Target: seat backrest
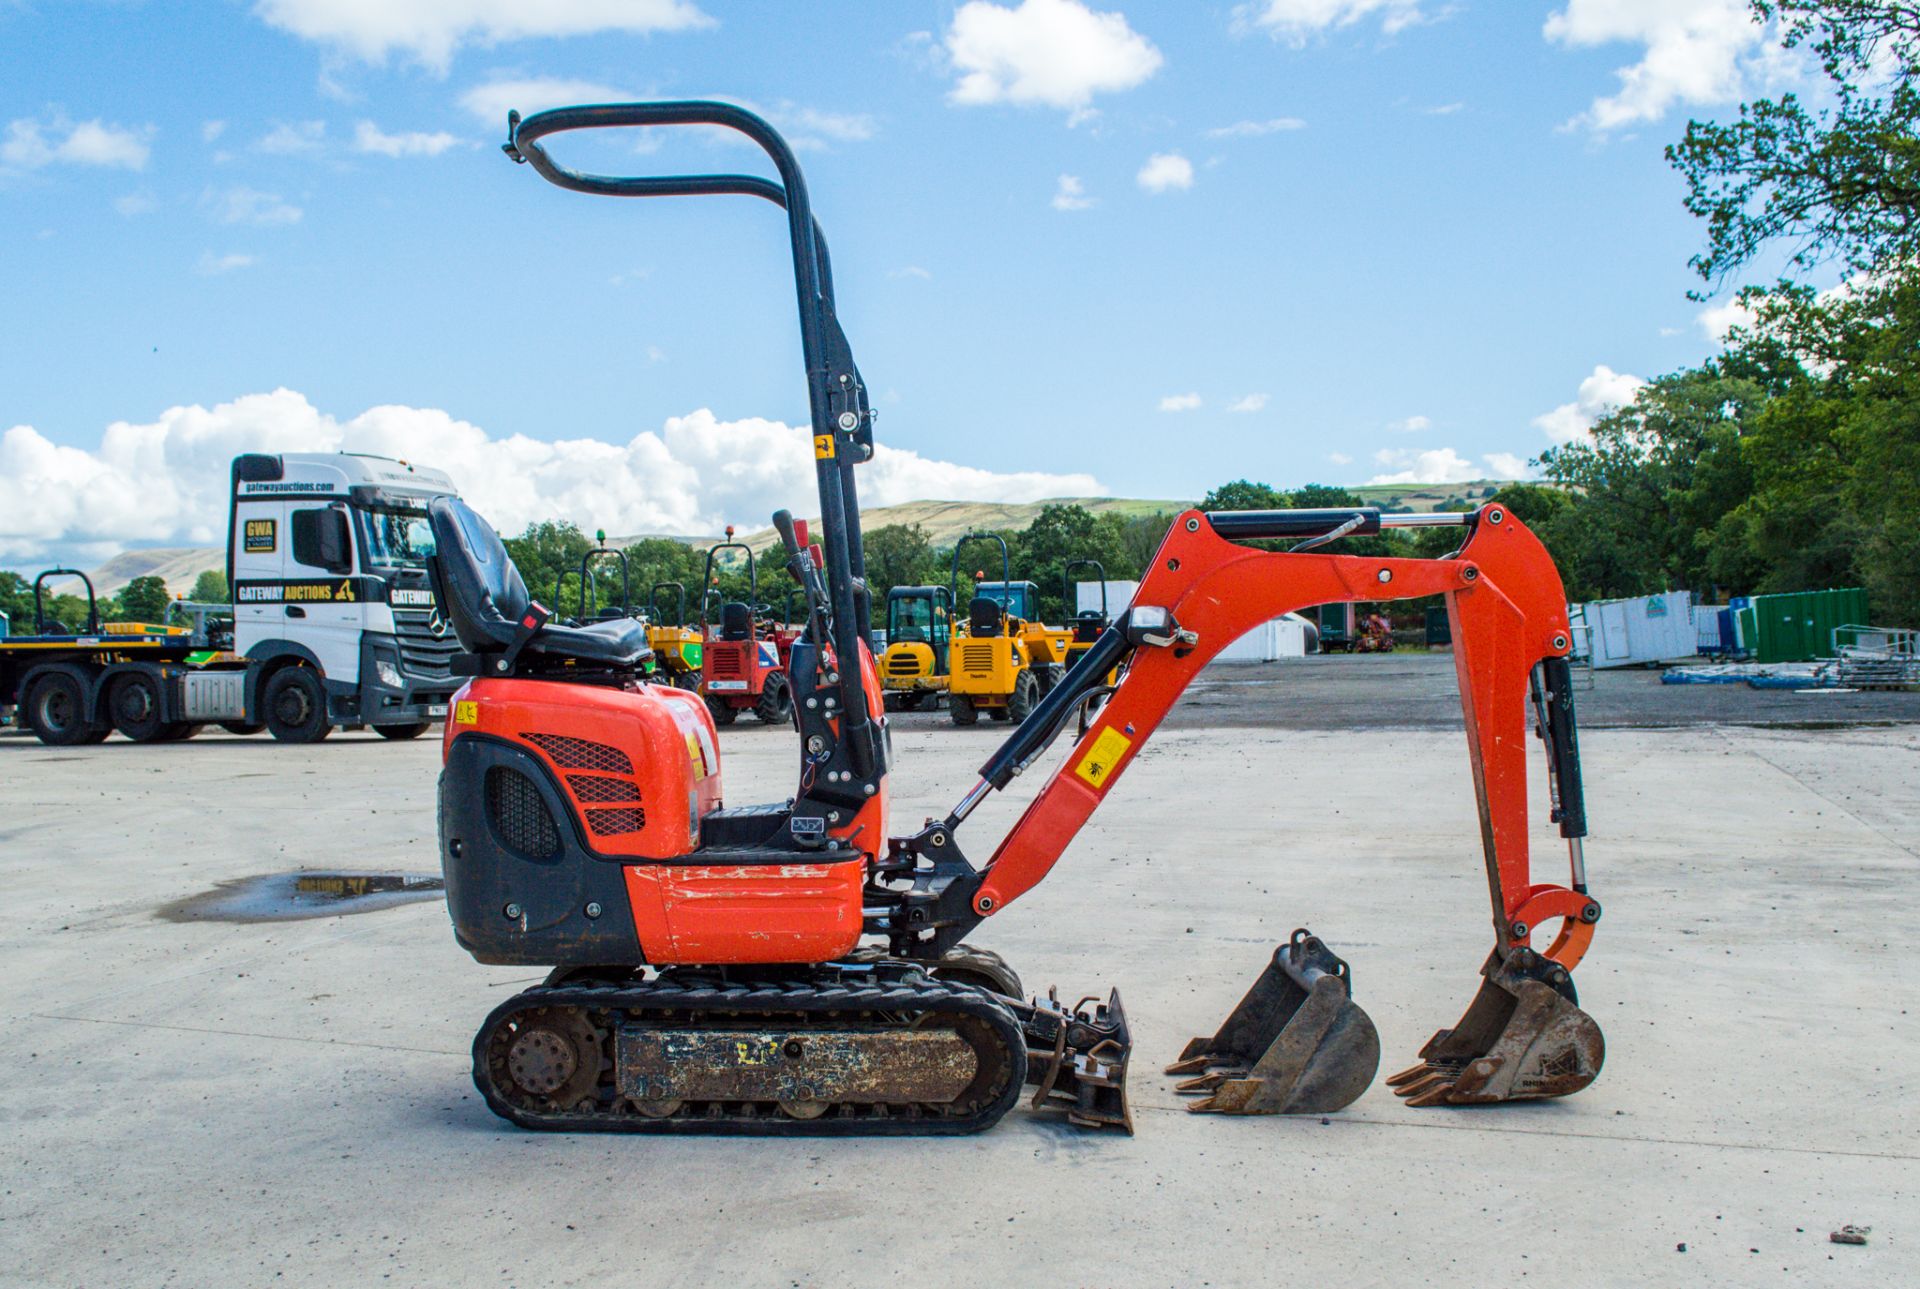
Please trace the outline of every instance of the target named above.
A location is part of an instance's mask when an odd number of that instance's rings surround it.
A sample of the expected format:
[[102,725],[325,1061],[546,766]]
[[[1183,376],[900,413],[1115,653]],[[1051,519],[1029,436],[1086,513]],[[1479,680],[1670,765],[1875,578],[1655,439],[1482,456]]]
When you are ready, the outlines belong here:
[[742,602],[723,603],[720,616],[720,635],[722,639],[732,641],[751,639],[753,615],[750,606]]
[[975,596],[969,604],[969,632],[976,637],[989,637],[1001,634],[1003,618],[1003,607],[998,600],[988,596]]
[[494,528],[459,497],[437,497],[430,502],[428,512],[436,550],[429,558],[429,570],[439,601],[462,646],[471,653],[505,650],[512,640],[518,624],[532,602],[526,586]]

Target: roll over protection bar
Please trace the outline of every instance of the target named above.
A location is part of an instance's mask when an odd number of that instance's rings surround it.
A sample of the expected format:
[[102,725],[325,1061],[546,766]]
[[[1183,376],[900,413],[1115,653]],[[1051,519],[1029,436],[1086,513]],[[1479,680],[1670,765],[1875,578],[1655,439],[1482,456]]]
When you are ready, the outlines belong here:
[[[510,112],[504,153],[560,187],[588,194],[630,197],[745,194],[766,200],[786,210],[814,442],[829,616],[841,710],[839,733],[860,779],[871,783],[881,767],[860,658],[869,611],[854,466],[873,455],[872,412],[848,343],[835,315],[832,275],[825,240],[813,215],[804,178],[790,147],[773,127],[756,114],[731,104],[697,100],[560,107],[525,117]],[[705,124],[740,132],[772,160],[780,181],[742,174],[619,177],[580,172],[555,162],[541,140],[572,130]]]

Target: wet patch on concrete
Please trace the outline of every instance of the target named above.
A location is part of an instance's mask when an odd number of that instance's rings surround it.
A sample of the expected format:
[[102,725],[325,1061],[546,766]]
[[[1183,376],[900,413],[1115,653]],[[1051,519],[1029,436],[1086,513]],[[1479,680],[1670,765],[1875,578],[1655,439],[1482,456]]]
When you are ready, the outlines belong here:
[[441,877],[421,874],[323,871],[298,871],[237,879],[221,883],[213,889],[169,904],[157,911],[158,917],[175,922],[219,921],[245,923],[300,920],[375,911],[417,901],[439,899],[445,885]]

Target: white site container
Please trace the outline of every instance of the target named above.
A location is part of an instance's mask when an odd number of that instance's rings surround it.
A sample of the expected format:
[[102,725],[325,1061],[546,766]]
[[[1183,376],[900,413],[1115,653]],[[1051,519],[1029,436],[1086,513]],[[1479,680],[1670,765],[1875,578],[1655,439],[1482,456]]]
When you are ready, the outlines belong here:
[[1223,650],[1213,661],[1221,663],[1264,663],[1305,656],[1311,627],[1307,620],[1296,614],[1289,614],[1258,625]]
[[1598,601],[1576,606],[1575,619],[1584,622],[1592,666],[1597,669],[1637,666],[1690,659],[1698,655],[1699,644],[1690,592],[1682,590],[1632,598]]
[[[1117,618],[1129,605],[1140,584],[1136,580],[1110,580],[1105,582],[1106,596],[1106,610],[1110,618]],[[1076,583],[1076,613],[1098,613],[1102,610],[1101,593],[1102,582],[1097,581],[1081,581]]]

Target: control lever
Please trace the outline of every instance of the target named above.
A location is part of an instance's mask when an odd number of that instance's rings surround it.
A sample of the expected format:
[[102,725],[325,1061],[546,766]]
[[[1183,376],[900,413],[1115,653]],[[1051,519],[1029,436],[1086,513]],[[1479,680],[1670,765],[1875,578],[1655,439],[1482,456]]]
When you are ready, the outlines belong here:
[[808,605],[809,634],[816,643],[823,643],[830,638],[826,590],[817,564],[810,551],[803,547],[790,511],[783,509],[773,513],[773,523],[787,553],[787,570],[801,586]]

